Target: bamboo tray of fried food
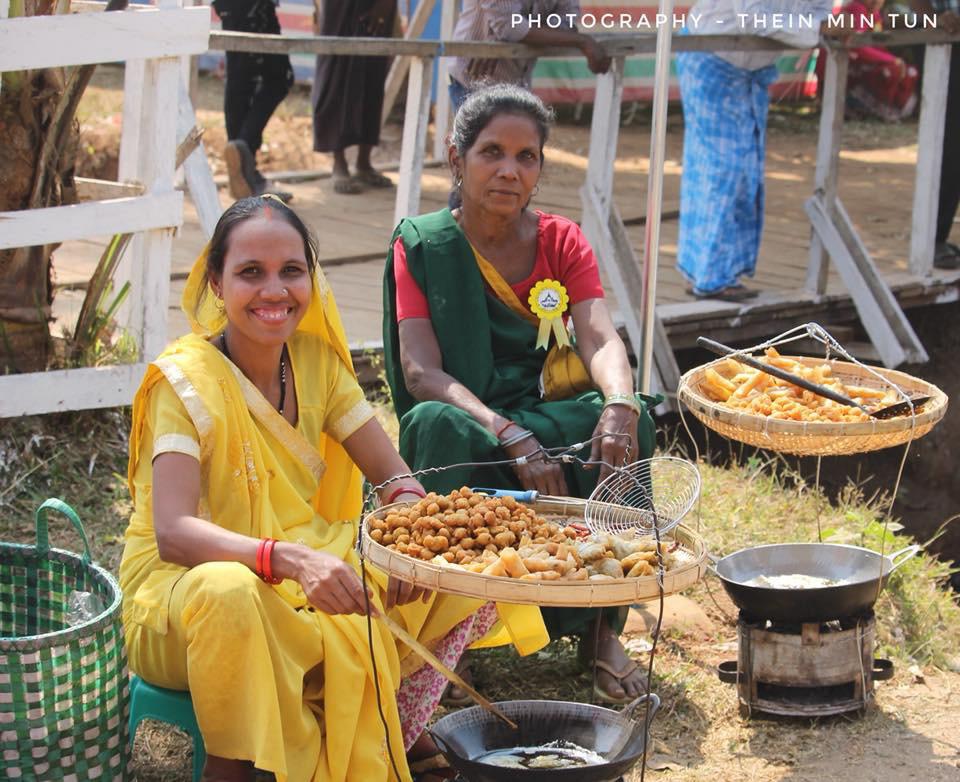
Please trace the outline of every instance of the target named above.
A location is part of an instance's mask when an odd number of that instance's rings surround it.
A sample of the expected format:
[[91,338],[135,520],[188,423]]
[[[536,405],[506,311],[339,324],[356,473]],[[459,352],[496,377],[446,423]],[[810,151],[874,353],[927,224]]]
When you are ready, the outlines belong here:
[[[467,496],[439,497],[431,493],[417,506],[399,503],[381,507],[364,518],[361,533],[361,549],[366,559],[388,574],[431,590],[491,601],[542,606],[595,607],[627,605],[657,598],[661,593],[658,575],[660,559],[670,564],[663,574],[663,595],[671,594],[690,587],[702,578],[706,570],[706,550],[703,539],[681,524],[662,536],[660,558],[651,539],[636,539],[623,544],[637,549],[614,564],[611,551],[582,565],[596,564],[601,571],[580,580],[561,578],[550,580],[538,579],[532,571],[521,577],[508,575],[508,560],[511,567],[521,567],[525,561],[531,568],[546,567],[534,557],[523,559],[525,531],[520,531],[521,538],[495,552],[476,555],[473,562],[462,564],[442,558],[455,558],[451,549],[429,554],[421,549],[415,556],[397,551],[395,542],[384,545],[384,531],[390,527],[401,540],[412,532],[409,526],[398,526],[403,518],[410,525],[425,518],[420,515],[436,500],[470,500],[470,489],[460,489]],[[583,524],[585,504],[583,500],[542,500],[529,504],[518,503],[511,498],[485,498],[484,507],[507,507],[515,524],[526,521],[542,529],[548,524],[561,531],[571,523]],[[559,534],[567,540],[548,540],[538,545],[564,552],[579,544],[581,551],[589,543],[603,545],[597,537],[573,538],[568,530]],[[457,529],[470,531],[470,512],[466,513],[466,522],[451,515],[444,517],[445,510],[429,508],[438,512],[426,516],[443,520],[453,542]],[[617,567],[647,574],[615,577]],[[509,534],[499,533],[503,544],[509,544]],[[476,572],[465,568],[481,566],[489,572]],[[568,563],[573,556],[571,550],[566,556]],[[502,567],[503,575],[494,575]],[[583,554],[592,556],[588,548]]]
[[734,357],[722,358],[687,372],[680,380],[678,397],[701,423],[725,437],[758,447],[795,455],[846,455],[866,452],[899,445],[925,435],[945,414],[948,401],[946,395],[934,385],[905,373],[880,367],[872,367],[881,380],[856,363],[818,358],[782,356],[768,349],[767,356],[760,358],[852,397],[869,409],[877,409],[902,400],[897,388],[912,397],[929,396],[929,400],[911,413],[887,419],[872,418],[857,408],[844,406],[740,364]]

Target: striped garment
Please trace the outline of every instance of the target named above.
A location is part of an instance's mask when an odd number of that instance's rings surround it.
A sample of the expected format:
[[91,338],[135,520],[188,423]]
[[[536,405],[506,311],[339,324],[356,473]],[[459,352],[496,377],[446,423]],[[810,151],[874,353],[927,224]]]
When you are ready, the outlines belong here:
[[697,294],[711,294],[737,283],[740,275],[752,276],[755,270],[763,223],[765,138],[768,106],[768,88],[777,77],[775,66],[751,70],[736,67],[718,56],[704,52],[679,52],[676,60],[684,112],[684,140],[678,268]]

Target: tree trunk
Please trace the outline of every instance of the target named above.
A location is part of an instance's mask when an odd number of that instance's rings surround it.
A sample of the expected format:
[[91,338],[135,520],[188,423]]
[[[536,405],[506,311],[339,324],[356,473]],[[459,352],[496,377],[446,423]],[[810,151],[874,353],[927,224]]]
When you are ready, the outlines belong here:
[[[21,210],[33,206],[53,206],[72,201],[72,175],[78,138],[76,123],[72,122],[62,145],[58,146],[56,159],[50,161],[43,192],[33,193],[39,173],[41,150],[64,85],[63,73],[58,69],[29,72],[20,90],[3,90],[0,94],[0,136],[5,140],[0,146],[0,212]],[[52,290],[52,254],[56,244],[35,247],[0,250],[0,373],[38,371],[47,368],[50,344],[48,325],[51,318]]]

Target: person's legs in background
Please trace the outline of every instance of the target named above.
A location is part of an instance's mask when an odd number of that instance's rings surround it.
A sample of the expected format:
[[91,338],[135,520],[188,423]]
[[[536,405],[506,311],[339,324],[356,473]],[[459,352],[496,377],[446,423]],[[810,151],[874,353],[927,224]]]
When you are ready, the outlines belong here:
[[[227,52],[224,110],[228,142],[225,152],[231,195],[236,198],[261,194],[267,190],[269,184],[256,167],[256,154],[262,143],[263,131],[276,108],[288,93],[294,81],[292,67],[288,56],[237,52]],[[214,7],[221,19],[223,29],[231,31],[277,34],[281,32],[273,0],[217,0]]]
[[960,269],[960,247],[956,244],[948,241],[960,201],[960,145],[957,141],[960,136],[960,45],[955,44],[952,46],[945,122],[938,209],[934,266],[944,269]]

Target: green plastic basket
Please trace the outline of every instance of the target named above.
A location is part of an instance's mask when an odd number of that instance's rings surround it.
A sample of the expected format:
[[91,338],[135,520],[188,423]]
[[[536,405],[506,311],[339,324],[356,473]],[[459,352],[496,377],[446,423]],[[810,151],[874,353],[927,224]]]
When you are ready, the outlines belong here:
[[[37,546],[0,543],[0,779],[45,780],[124,780],[128,778],[128,737],[129,681],[121,618],[121,591],[115,579],[105,569],[93,564],[83,526],[75,511],[59,499],[48,499],[35,512]],[[83,540],[83,556],[49,547],[46,514],[52,508],[67,516]],[[99,614],[71,626],[67,620],[68,598],[73,591],[92,593],[106,608]]]

